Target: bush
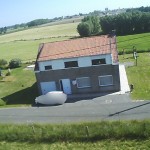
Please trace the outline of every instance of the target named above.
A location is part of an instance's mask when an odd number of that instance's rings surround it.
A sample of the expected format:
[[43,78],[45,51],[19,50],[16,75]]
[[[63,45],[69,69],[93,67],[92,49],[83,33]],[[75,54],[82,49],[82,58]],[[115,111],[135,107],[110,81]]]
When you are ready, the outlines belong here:
[[7,63],[8,62],[4,59],[0,59],[0,67],[4,68]]
[[12,59],[9,63],[9,67],[12,68],[16,68],[21,66],[21,60],[17,58],[16,59]]

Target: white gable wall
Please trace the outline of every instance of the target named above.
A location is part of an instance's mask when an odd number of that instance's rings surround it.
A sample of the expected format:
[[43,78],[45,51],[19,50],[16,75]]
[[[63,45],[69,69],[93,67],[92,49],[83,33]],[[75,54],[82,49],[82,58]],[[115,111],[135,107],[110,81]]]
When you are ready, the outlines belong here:
[[64,69],[65,69],[64,62],[71,61],[78,61],[78,66],[81,67],[87,67],[92,66],[92,60],[95,59],[100,59],[105,58],[106,62],[106,64],[112,64],[112,59],[111,54],[106,54],[106,55],[90,56],[85,57],[73,58],[63,59],[53,60],[41,62],[39,62],[39,71],[45,71],[45,66],[47,66],[51,65],[53,70]]

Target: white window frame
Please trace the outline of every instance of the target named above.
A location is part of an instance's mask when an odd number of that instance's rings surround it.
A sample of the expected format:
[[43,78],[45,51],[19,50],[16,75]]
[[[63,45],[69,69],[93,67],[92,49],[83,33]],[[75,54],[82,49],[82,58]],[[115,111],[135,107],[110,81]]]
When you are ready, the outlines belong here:
[[[113,85],[113,76],[111,75],[106,75],[102,76],[98,76],[99,84],[99,86],[109,86]],[[108,76],[112,78],[112,83],[110,84],[102,85],[100,82],[100,78],[108,77]]]
[[79,77],[81,78],[76,78],[77,88],[87,88],[91,87],[91,82],[89,86],[81,86],[83,87],[79,86],[78,81],[79,80],[84,78],[88,78],[90,81],[90,77]]

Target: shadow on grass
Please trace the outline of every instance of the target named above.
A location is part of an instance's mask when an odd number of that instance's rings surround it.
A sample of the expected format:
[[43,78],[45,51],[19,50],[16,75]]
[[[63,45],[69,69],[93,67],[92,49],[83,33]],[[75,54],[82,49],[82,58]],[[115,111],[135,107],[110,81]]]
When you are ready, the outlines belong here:
[[27,88],[11,94],[4,97],[1,99],[5,101],[7,105],[11,105],[22,104],[34,104],[35,99],[38,95],[38,92],[37,85],[35,82],[32,86]]

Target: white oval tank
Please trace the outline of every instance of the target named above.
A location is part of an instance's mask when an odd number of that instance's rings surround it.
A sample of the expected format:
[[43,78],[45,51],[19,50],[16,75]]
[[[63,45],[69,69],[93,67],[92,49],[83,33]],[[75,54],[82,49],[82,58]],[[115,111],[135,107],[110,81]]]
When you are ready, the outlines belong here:
[[67,95],[61,91],[51,91],[53,92],[49,92],[45,95],[42,95],[38,97],[36,97],[35,102],[36,103],[38,103],[46,105],[52,105],[61,104],[65,103],[65,102],[67,99]]

